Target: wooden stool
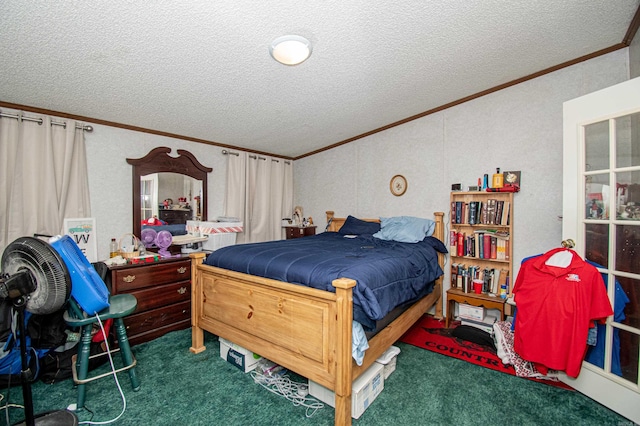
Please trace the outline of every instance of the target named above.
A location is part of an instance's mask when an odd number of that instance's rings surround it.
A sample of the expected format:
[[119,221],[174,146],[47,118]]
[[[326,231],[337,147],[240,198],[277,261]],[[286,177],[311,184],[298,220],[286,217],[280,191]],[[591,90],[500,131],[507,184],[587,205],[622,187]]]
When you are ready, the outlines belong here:
[[[80,410],[84,407],[85,401],[86,383],[115,374],[111,371],[92,377],[88,377],[89,360],[94,357],[107,356],[107,352],[90,357],[90,347],[92,339],[92,332],[94,324],[98,321],[96,316],[90,316],[83,312],[74,300],[70,299],[70,308],[64,315],[65,322],[71,327],[81,329],[81,337],[78,349],[78,354],[73,356],[72,367],[73,379],[77,386],[78,392],[76,410]],[[123,367],[115,371],[115,373],[127,370],[134,391],[139,391],[140,383],[137,377],[135,367],[137,363],[131,351],[127,336],[123,318],[134,312],[137,306],[137,300],[134,295],[126,294],[110,296],[109,301],[109,307],[98,313],[101,323],[112,318],[119,347],[108,351],[112,354],[119,351],[123,362]]]

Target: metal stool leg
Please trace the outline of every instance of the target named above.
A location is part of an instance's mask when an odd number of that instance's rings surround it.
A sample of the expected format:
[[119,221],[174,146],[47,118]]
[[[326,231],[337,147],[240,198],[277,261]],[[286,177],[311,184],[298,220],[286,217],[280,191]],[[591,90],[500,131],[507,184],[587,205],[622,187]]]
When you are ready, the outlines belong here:
[[[128,340],[124,323],[123,318],[114,318],[114,324],[123,363],[124,366],[132,365],[134,361]],[[136,368],[135,367],[128,369],[128,372],[133,390],[137,392],[140,388],[140,383],[136,373]]]

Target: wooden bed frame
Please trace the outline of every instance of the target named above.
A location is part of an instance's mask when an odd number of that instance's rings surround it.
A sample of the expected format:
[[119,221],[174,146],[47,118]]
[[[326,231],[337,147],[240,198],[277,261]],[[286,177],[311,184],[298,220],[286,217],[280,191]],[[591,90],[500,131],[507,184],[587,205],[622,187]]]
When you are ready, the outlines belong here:
[[[426,311],[435,305],[435,316],[442,319],[442,276],[438,279],[432,293],[420,300],[371,339],[362,365],[358,366],[352,359],[352,289],[357,283],[348,277],[334,280],[335,293],[231,271],[203,264],[205,253],[190,254],[192,261],[192,353],[205,351],[204,330],[229,340],[328,388],[335,391],[335,425],[351,425],[351,406],[352,382],[409,329]],[[436,223],[434,236],[444,242],[443,212],[436,212],[433,217]],[[328,231],[337,231],[347,219],[334,217],[333,211],[327,211]],[[444,254],[438,254],[439,265],[443,268]],[[363,219],[369,221],[380,221],[376,219]]]

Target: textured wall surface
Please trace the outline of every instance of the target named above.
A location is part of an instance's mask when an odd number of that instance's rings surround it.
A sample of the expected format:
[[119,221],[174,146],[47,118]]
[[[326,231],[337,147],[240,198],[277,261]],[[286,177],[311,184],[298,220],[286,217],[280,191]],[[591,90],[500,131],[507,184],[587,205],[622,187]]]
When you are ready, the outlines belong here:
[[[305,214],[323,219],[315,222],[324,227],[324,210],[335,210],[337,216],[375,217],[397,215],[431,216],[433,211],[444,211],[448,216],[450,184],[461,183],[465,189],[485,173],[492,174],[497,166],[503,170],[520,170],[522,174],[522,191],[515,196],[514,225],[514,274],[524,257],[546,251],[560,245],[562,226],[562,114],[563,102],[628,79],[628,49],[624,49],[523,83],[326,152],[296,161],[295,178],[295,202],[305,207]],[[389,190],[389,181],[394,174],[402,174],[408,179],[408,190],[402,197],[394,197]]]
[[[623,49],[405,124],[340,147],[296,161],[294,171],[294,205],[302,205],[306,216],[312,216],[319,229],[325,228],[325,210],[335,210],[339,217],[350,214],[362,217],[409,215],[428,217],[435,211],[448,211],[450,184],[461,183],[466,187],[475,183],[483,173],[493,173],[496,167],[522,171],[523,190],[516,196],[515,219],[515,265],[524,257],[558,246],[561,236],[562,192],[562,102],[629,79],[628,49]],[[86,135],[92,213],[97,223],[99,257],[108,257],[108,241],[132,230],[132,169],[125,159],[142,157],[158,145],[189,150],[203,165],[214,168],[209,177],[209,219],[222,215],[226,174],[226,158],[219,147],[94,124],[95,131]],[[401,197],[394,197],[389,190],[389,179],[396,174],[402,174],[408,179],[408,191]]]

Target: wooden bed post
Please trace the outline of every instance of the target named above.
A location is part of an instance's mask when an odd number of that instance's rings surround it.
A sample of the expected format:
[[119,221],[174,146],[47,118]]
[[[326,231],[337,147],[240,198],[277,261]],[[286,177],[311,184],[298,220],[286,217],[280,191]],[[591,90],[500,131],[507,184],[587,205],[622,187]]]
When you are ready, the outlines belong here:
[[338,328],[336,347],[335,395],[335,426],[342,425],[348,426],[351,425],[352,401],[351,395],[352,391],[352,328],[353,312],[352,289],[357,283],[351,279],[341,278],[333,281],[332,284],[336,289],[337,320]]
[[204,334],[203,329],[195,325],[199,323],[198,318],[200,317],[203,306],[203,298],[201,289],[202,279],[196,274],[198,265],[202,264],[206,255],[204,252],[200,252],[190,254],[191,262],[191,313],[192,335],[192,345],[189,350],[193,353],[200,353],[207,349],[204,344]]
[[[444,212],[434,212],[434,215],[436,223],[433,235],[441,241],[446,245],[447,245],[444,234]],[[440,319],[444,319],[443,312],[444,294],[443,279],[444,275],[436,279],[440,284],[440,296],[436,304],[435,309],[435,318]],[[438,259],[438,263],[444,272],[444,266],[445,254],[437,252]]]

